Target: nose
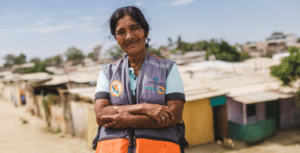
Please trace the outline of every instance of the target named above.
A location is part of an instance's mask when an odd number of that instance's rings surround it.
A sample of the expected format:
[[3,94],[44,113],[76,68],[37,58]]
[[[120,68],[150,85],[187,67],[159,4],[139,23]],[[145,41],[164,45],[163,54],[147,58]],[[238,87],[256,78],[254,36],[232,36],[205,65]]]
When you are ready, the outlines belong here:
[[129,40],[132,38],[133,38],[133,33],[134,32],[128,31],[126,35],[126,39]]

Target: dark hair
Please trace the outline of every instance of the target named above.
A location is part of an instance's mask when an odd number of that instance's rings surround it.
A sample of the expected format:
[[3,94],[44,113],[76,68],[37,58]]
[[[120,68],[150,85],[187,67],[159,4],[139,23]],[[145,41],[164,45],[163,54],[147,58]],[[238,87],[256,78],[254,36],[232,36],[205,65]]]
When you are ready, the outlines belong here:
[[118,9],[111,15],[110,20],[110,29],[111,33],[115,38],[116,34],[116,25],[118,20],[122,18],[126,15],[130,15],[143,29],[144,30],[144,34],[147,40],[146,45],[145,44],[146,49],[149,48],[149,44],[150,39],[146,37],[146,36],[149,31],[149,25],[146,20],[143,14],[140,9],[134,6],[126,6],[128,7],[123,7]]

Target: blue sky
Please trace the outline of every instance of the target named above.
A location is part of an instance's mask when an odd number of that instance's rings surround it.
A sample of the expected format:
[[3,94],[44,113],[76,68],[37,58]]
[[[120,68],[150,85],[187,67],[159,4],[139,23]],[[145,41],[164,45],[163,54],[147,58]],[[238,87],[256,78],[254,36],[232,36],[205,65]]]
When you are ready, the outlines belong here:
[[275,31],[290,32],[295,34],[300,38],[300,2],[297,0],[209,0],[147,0],[55,0],[0,0],[0,65],[6,61],[2,58],[8,54],[13,54],[17,57],[20,53],[24,53],[27,57],[27,61],[34,57],[38,57],[42,59],[60,54],[64,54],[68,48],[74,46],[82,50],[85,55],[92,51],[93,44],[99,44],[103,45],[103,52],[116,43],[114,39],[108,38],[110,36],[108,24],[109,17],[117,8],[130,5],[138,6],[143,12],[150,25],[150,45],[157,47],[161,45],[166,45],[170,36],[175,42],[180,34],[183,41],[194,42],[201,40],[209,40],[213,38],[226,40],[231,44],[239,43],[242,44],[248,41],[263,41]]

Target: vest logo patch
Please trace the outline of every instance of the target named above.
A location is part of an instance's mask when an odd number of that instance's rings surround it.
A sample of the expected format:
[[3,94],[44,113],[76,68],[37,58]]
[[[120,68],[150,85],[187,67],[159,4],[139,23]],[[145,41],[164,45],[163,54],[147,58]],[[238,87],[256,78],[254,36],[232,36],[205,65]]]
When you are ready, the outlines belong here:
[[159,80],[159,78],[158,77],[154,77],[153,80],[154,82],[158,82]]
[[165,92],[165,91],[164,87],[160,87],[162,86],[158,87],[157,93],[158,92],[160,94],[164,94]]
[[115,97],[119,97],[123,90],[123,86],[121,82],[117,80],[115,80],[111,83],[110,88],[110,93]]
[[156,91],[160,94],[164,94],[165,92],[165,88],[161,86],[157,88],[145,86],[144,89],[146,89]]

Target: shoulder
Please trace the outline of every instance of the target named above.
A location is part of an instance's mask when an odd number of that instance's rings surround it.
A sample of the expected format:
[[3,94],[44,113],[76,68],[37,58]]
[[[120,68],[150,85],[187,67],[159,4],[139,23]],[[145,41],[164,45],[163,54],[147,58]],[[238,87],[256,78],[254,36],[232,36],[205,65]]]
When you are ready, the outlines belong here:
[[104,64],[102,67],[103,72],[107,75],[108,75],[110,71],[114,71],[117,67],[119,67],[127,60],[127,56],[126,55],[122,57],[122,58],[111,63]]
[[149,53],[149,59],[151,59],[147,61],[151,64],[153,64],[159,67],[168,69],[169,70],[171,69],[174,63],[172,60],[165,59],[160,57],[153,53]]

